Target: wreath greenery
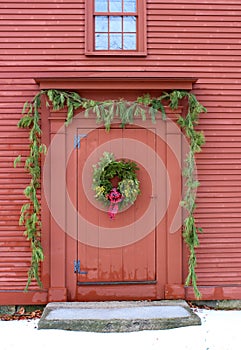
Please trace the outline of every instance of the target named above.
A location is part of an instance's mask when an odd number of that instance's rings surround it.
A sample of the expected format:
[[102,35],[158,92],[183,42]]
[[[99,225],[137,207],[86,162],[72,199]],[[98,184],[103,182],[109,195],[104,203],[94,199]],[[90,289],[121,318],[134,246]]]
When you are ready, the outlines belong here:
[[93,180],[92,187],[95,192],[95,198],[101,202],[106,206],[110,204],[110,200],[107,198],[113,187],[111,180],[116,177],[120,180],[118,182],[117,191],[123,196],[123,200],[118,203],[119,209],[122,209],[127,206],[134,203],[140,193],[140,183],[135,172],[139,169],[135,162],[127,160],[115,160],[114,153],[104,152],[98,164],[93,165]]

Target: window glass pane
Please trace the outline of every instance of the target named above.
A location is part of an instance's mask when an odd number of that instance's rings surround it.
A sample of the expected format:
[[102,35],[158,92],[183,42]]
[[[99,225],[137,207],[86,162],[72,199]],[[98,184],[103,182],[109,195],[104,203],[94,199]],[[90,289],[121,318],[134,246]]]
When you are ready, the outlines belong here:
[[109,0],[110,2],[110,12],[122,12],[122,0]]
[[108,34],[96,34],[95,37],[95,49],[98,50],[108,50]]
[[134,16],[124,16],[123,19],[123,31],[126,32],[136,32],[136,17]]
[[136,0],[124,0],[124,12],[136,12]]
[[122,32],[122,17],[120,16],[110,16],[110,32]]
[[108,16],[96,16],[95,19],[95,32],[108,32]]
[[122,35],[120,34],[110,34],[110,50],[121,50],[122,48]]
[[124,50],[136,50],[136,35],[134,34],[125,34],[123,35],[124,39]]
[[107,12],[108,10],[108,0],[95,0],[95,11],[98,12]]

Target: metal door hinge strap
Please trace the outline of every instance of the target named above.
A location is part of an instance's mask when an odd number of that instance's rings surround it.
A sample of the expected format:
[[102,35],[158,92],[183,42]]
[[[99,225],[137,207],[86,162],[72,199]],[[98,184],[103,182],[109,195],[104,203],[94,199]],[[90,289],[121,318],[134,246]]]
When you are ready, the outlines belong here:
[[87,135],[85,134],[77,134],[79,135],[75,135],[74,140],[74,148],[76,148],[80,149],[81,143],[81,139],[85,138]]
[[144,281],[141,280],[137,281],[139,280],[135,281],[100,281],[88,282],[84,282],[78,281],[77,284],[79,286],[101,285],[101,286],[108,285],[150,285],[157,284],[157,281],[155,280],[148,280]]
[[81,274],[85,274],[85,275],[89,272],[85,271],[82,271],[81,269],[81,265],[80,260],[74,260],[74,273]]

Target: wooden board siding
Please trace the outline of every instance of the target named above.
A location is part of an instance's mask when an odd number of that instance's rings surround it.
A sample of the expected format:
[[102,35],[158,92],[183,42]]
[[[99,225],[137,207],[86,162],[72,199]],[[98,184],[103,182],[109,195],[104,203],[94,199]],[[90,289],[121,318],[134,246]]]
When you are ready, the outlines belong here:
[[28,180],[23,168],[13,169],[12,164],[15,157],[20,153],[27,155],[28,134],[16,128],[16,124],[20,117],[23,104],[27,99],[31,99],[38,90],[34,78],[103,77],[108,76],[182,78],[198,78],[193,91],[199,99],[208,109],[208,114],[201,117],[200,129],[204,130],[207,141],[202,154],[197,156],[198,174],[201,185],[198,195],[197,221],[204,228],[204,233],[200,237],[201,246],[198,250],[198,276],[201,285],[232,285],[241,284],[241,142],[241,5],[240,0],[225,1],[219,0],[199,0],[197,4],[194,0],[147,0],[147,50],[148,54],[146,58],[89,58],[84,55],[84,0],[0,0],[0,290],[11,290],[22,289],[25,285],[25,276],[30,256],[29,248],[23,236],[23,229],[18,226],[19,210],[24,201],[23,190]]
[[201,185],[198,195],[198,207],[196,216],[200,224],[204,230],[204,234],[200,236],[201,247],[198,250],[198,273],[200,284],[204,285],[225,284],[240,284],[241,278],[241,268],[240,264],[241,256],[240,218],[241,216],[240,193],[241,182],[240,173],[241,167],[240,150],[241,139],[240,135],[241,131],[239,108],[235,106],[236,102],[233,102],[234,106],[229,108],[231,98],[223,96],[223,101],[217,102],[218,109],[223,111],[219,113],[209,108],[209,118],[203,118],[202,125],[205,129],[206,138],[207,142],[203,150],[203,153],[198,156],[198,174]]
[[[25,198],[23,192],[29,181],[21,166],[17,169],[13,169],[13,162],[16,156],[21,153],[24,161],[28,151],[28,132],[21,130],[16,130],[16,126],[18,110],[21,112],[21,101],[17,96],[19,92],[24,93],[24,84],[18,86],[12,85],[4,86],[0,85],[1,94],[0,139],[0,238],[0,289],[17,290],[21,290],[25,287],[27,272],[30,265],[31,254],[29,248],[29,244],[23,234],[23,229],[19,225],[18,220],[21,207],[25,203]],[[28,97],[30,97],[35,87],[32,83],[31,89],[27,84],[26,90],[30,89]],[[31,288],[36,287],[34,282]]]

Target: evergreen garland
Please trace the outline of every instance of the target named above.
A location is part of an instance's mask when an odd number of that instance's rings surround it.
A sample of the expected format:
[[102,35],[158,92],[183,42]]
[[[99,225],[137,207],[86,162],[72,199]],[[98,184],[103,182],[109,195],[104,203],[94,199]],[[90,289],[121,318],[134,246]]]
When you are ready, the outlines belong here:
[[[22,206],[19,222],[20,225],[25,225],[25,229],[24,233],[30,242],[32,251],[31,264],[28,274],[28,279],[26,287],[27,290],[32,280],[35,278],[41,287],[41,283],[38,272],[39,264],[43,259],[43,251],[41,243],[41,230],[40,209],[40,205],[38,197],[38,190],[40,186],[41,169],[40,166],[40,154],[46,152],[46,147],[41,142],[41,136],[39,108],[41,104],[41,92],[39,92],[31,103],[26,102],[23,109],[23,118],[18,122],[18,127],[23,128],[27,128],[31,129],[29,134],[30,150],[29,156],[25,159],[25,167],[30,176],[30,184],[25,188],[24,193],[28,201],[27,203]],[[15,167],[21,160],[21,156],[18,156],[15,160],[14,165]]]
[[[70,123],[73,118],[75,109],[84,108],[86,118],[91,111],[96,114],[96,123],[103,123],[107,131],[109,131],[114,117],[118,116],[121,122],[121,127],[134,122],[135,117],[141,117],[144,122],[150,114],[152,122],[155,122],[155,118],[157,111],[161,111],[163,120],[167,119],[166,118],[165,106],[162,101],[167,101],[169,107],[173,110],[177,109],[181,100],[187,99],[188,103],[188,109],[186,117],[178,116],[177,122],[185,133],[190,143],[190,150],[186,159],[186,164],[183,174],[186,180],[185,184],[186,188],[185,196],[181,204],[187,210],[187,216],[184,222],[183,235],[189,249],[189,272],[186,281],[186,285],[192,284],[197,298],[201,297],[197,285],[197,279],[195,271],[196,263],[196,258],[195,249],[199,243],[197,234],[203,230],[196,226],[194,215],[195,207],[196,190],[199,185],[195,173],[195,153],[200,152],[201,147],[204,143],[204,134],[195,130],[198,123],[199,114],[207,110],[197,101],[196,96],[186,91],[173,91],[170,93],[165,92],[159,98],[152,98],[148,95],[141,96],[134,102],[128,102],[122,99],[117,101],[112,100],[101,102],[82,98],[75,92],[73,92],[52,89],[48,90],[43,90],[36,94],[31,102],[26,102],[23,109],[23,115],[18,124],[18,127],[29,129],[30,152],[25,162],[25,167],[30,176],[30,182],[24,192],[28,202],[22,206],[19,224],[25,226],[25,234],[30,241],[31,245],[32,253],[31,265],[28,273],[27,290],[32,280],[36,279],[39,285],[42,286],[38,272],[40,263],[44,258],[43,250],[41,244],[41,229],[40,206],[38,198],[38,190],[40,186],[41,173],[40,162],[41,154],[46,152],[46,146],[41,143],[40,110],[42,96],[46,96],[46,106],[56,111],[67,107],[66,126]],[[21,162],[21,155],[15,159],[14,166]]]

